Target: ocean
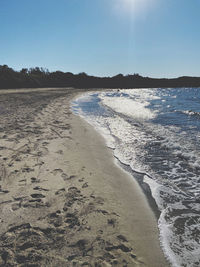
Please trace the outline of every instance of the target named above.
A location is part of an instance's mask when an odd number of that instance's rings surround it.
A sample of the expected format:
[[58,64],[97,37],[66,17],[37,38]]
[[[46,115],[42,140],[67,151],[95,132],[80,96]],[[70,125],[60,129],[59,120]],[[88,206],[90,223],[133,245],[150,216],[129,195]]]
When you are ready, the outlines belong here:
[[147,195],[151,195],[156,204],[161,246],[166,256],[173,266],[200,266],[200,88],[174,88],[162,89],[158,88],[156,89],[128,89],[110,90],[95,92],[89,92],[76,99],[72,104],[72,110],[77,114],[81,116],[96,128],[105,138],[108,147],[112,149],[114,156],[122,167],[130,172],[138,181],[144,191]]

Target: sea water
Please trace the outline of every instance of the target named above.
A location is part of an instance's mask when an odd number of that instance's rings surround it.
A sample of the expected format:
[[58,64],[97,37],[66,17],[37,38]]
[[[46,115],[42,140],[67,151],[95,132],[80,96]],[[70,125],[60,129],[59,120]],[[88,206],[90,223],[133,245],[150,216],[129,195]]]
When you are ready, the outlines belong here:
[[130,171],[142,174],[137,178],[149,186],[152,195],[160,212],[158,220],[161,246],[165,254],[173,266],[200,266],[200,88],[175,88],[161,89],[123,89],[88,93],[75,100],[72,105],[73,111],[83,117],[99,131],[102,133],[106,140],[107,146],[113,149],[113,154],[124,167],[128,165]]

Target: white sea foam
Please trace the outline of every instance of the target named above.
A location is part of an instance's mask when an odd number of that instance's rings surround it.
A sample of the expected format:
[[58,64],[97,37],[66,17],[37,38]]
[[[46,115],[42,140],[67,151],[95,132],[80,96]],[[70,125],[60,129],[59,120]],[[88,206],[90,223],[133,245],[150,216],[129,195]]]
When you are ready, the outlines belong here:
[[85,93],[76,98],[74,102],[72,102],[72,106],[75,105],[79,106],[77,104],[82,102],[86,102],[91,100],[92,98],[92,93],[90,92],[86,92],[88,93]]
[[107,106],[113,110],[117,112],[131,117],[137,120],[147,120],[155,118],[156,114],[156,112],[152,112],[151,110],[146,107],[150,103],[146,102],[141,103],[132,99],[121,96],[122,97],[111,97],[101,96],[102,100],[102,103]]
[[162,202],[160,197],[160,193],[159,191],[161,186],[163,186],[159,184],[154,180],[150,178],[146,175],[145,174],[143,181],[149,185],[151,190],[152,195],[155,200],[157,205],[158,205],[158,206],[161,211],[163,207]]
[[124,93],[130,96],[135,99],[139,100],[141,102],[145,101],[144,102],[152,100],[156,100],[160,99],[159,92],[159,90],[157,89],[131,89],[133,90],[128,89],[124,89],[119,91],[122,93]]
[[167,215],[167,210],[163,210],[161,213],[158,223],[158,225],[160,232],[160,239],[163,250],[168,259],[171,263],[173,267],[180,267],[181,265],[181,261],[180,263],[177,257],[173,251],[170,245],[170,241],[172,238],[172,230],[173,226],[172,224],[167,222],[165,218]]

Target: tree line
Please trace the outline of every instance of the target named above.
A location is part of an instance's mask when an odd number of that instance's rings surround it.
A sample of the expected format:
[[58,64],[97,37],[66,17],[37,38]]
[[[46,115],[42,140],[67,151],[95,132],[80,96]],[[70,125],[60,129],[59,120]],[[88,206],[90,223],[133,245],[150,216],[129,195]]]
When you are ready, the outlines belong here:
[[85,73],[74,74],[70,72],[66,72],[58,71],[51,72],[47,69],[37,67],[26,69],[28,68],[24,68],[19,71],[16,71],[6,65],[0,65],[0,89],[23,88],[51,87],[62,87],[85,88],[142,88],[175,87],[200,87],[200,77],[194,77],[184,76],[177,78],[170,79],[164,78],[159,79],[147,77],[143,77],[138,74],[125,75],[119,74],[115,76],[111,77],[99,77],[91,76]]

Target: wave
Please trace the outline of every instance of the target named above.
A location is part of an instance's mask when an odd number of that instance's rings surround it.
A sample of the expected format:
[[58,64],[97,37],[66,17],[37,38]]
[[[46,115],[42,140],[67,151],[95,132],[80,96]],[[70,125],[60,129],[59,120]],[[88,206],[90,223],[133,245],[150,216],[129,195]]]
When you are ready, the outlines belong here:
[[183,111],[179,111],[179,112],[190,116],[199,117],[200,119],[200,112],[190,110],[187,110]]
[[140,121],[141,120],[147,120],[154,119],[156,116],[156,112],[149,109],[147,107],[149,103],[147,102],[145,102],[141,103],[134,100],[133,99],[121,96],[119,97],[112,97],[100,96],[104,105],[110,108],[118,113],[125,115]]

